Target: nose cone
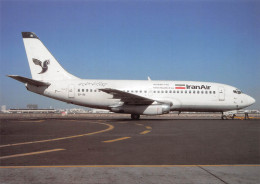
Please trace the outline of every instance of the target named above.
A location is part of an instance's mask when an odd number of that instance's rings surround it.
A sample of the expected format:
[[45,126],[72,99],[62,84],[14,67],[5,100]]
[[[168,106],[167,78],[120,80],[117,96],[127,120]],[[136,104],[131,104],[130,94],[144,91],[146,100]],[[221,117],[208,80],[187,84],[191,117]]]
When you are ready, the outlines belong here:
[[255,103],[255,99],[250,96],[248,96],[247,99],[249,105],[251,105]]

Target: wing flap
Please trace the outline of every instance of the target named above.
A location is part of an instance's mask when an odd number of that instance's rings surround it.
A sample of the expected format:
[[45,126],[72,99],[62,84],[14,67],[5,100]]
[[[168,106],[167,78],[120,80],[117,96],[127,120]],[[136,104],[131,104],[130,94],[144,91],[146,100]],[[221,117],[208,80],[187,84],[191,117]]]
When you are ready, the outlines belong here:
[[155,100],[148,98],[133,94],[119,90],[115,89],[107,88],[103,89],[99,89],[99,90],[107,93],[113,95],[114,100],[115,99],[119,99],[126,104],[132,104],[130,105],[136,104],[134,105],[141,104],[148,105],[153,103]]
[[24,77],[16,75],[7,75],[7,76],[16,80],[23,83],[27,83],[35,86],[48,86],[51,84],[49,83],[40,81],[32,79],[31,79]]

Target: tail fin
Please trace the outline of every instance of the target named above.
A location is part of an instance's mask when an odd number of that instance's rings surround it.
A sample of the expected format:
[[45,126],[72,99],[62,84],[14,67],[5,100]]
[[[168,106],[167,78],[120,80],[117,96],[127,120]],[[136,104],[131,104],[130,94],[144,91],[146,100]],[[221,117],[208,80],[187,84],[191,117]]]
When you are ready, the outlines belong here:
[[32,79],[44,81],[53,80],[63,80],[72,79],[76,79],[78,78],[72,75],[62,68],[62,67],[37,36],[32,32],[22,32],[23,40],[28,60],[31,72],[32,78]]

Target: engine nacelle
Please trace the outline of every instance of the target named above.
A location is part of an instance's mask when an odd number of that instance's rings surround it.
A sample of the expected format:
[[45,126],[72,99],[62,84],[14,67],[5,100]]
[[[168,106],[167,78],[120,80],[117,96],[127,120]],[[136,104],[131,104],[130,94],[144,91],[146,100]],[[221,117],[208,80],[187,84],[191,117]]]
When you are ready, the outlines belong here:
[[121,113],[137,114],[144,115],[157,115],[166,114],[170,112],[170,106],[168,105],[124,105],[122,106],[116,107],[112,107],[111,110],[112,112]]

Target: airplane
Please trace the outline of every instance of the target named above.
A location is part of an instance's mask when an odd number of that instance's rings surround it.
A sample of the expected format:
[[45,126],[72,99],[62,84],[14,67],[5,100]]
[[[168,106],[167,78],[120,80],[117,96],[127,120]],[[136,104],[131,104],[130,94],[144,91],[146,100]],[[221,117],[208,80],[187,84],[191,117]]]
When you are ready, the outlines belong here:
[[181,112],[185,111],[196,112],[218,112],[222,113],[222,119],[227,119],[227,112],[235,112],[240,109],[247,107],[255,103],[255,99],[233,86],[219,83],[192,81],[175,81],[151,80],[148,76],[148,80],[111,80],[89,79],[81,79],[71,74],[64,69],[40,40],[34,32],[22,32],[23,40],[30,68],[32,79],[16,75],[8,75],[8,76],[25,84],[27,90],[51,98],[73,104],[92,108],[105,109],[115,113],[120,113],[131,114],[131,119],[138,120],[141,115],[160,115],[169,113],[173,111]]

